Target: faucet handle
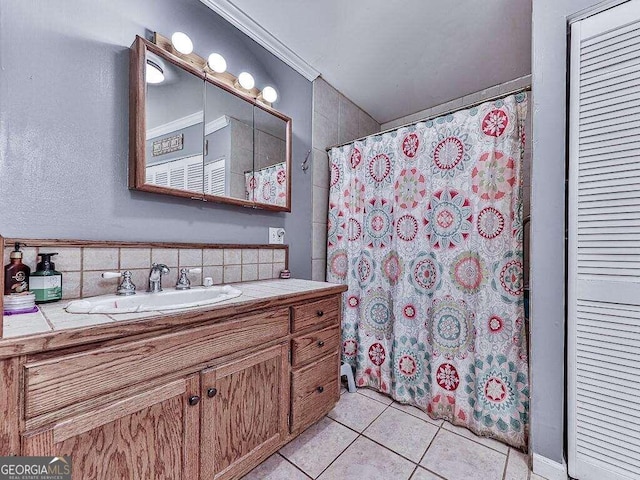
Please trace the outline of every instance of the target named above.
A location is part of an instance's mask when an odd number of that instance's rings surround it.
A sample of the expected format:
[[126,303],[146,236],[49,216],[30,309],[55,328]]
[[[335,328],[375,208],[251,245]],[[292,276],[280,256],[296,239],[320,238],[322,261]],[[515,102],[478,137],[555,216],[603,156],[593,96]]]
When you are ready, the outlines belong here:
[[127,270],[123,272],[103,272],[101,276],[106,279],[117,278],[122,277],[123,279],[116,291],[116,295],[132,295],[136,293],[136,288],[135,284],[131,281],[132,271]]
[[188,277],[188,273],[198,273],[203,270],[200,268],[181,268],[179,278],[176,284],[176,290],[185,290],[191,288],[191,283]]
[[118,278],[124,275],[123,274],[122,272],[103,272],[101,275],[101,277],[107,279]]

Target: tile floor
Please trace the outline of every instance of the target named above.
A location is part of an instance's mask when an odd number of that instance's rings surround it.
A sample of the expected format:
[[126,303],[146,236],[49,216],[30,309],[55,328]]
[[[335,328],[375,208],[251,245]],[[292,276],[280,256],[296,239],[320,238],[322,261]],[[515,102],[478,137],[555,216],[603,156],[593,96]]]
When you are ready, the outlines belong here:
[[478,437],[466,429],[452,425],[447,422],[433,420],[419,409],[394,402],[391,398],[369,389],[359,389],[355,394],[343,393],[340,402],[328,415],[249,473],[243,480],[345,480],[349,479],[386,480],[545,480],[529,471],[525,455],[495,440]]

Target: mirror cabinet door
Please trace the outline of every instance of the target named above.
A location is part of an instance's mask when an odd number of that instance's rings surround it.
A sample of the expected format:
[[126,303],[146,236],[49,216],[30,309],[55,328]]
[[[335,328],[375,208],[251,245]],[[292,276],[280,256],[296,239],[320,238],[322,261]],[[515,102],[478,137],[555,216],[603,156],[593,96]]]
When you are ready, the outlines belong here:
[[253,169],[253,154],[254,150],[253,127],[253,105],[241,98],[210,82],[205,82],[205,110],[204,143],[205,147],[204,164],[204,195],[222,196],[245,201],[254,201],[247,186]]
[[289,173],[287,168],[288,162],[288,136],[289,122],[277,116],[258,107],[254,107],[254,169],[253,178],[250,183],[254,193],[254,202],[262,204],[283,207],[288,207]]
[[203,173],[204,169],[203,150],[203,114],[204,80],[147,50],[146,55],[146,99],[145,184],[193,192],[194,196],[201,197],[203,193]]
[[156,44],[137,36],[132,47],[130,78],[130,136],[129,187],[137,190],[277,211],[290,211],[291,119],[254,98],[253,93],[235,89],[232,76],[216,77],[205,71],[206,60],[194,54],[181,57],[164,49],[165,39]]

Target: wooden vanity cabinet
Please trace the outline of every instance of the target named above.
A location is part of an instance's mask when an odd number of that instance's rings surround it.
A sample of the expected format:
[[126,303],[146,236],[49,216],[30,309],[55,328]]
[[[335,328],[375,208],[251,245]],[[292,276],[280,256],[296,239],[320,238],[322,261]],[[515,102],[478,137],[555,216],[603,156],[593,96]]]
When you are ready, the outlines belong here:
[[[18,445],[22,455],[55,456],[71,455],[73,479],[120,480],[179,479],[233,480],[241,477],[327,413],[339,399],[340,294],[333,293],[308,302],[285,305],[275,302],[269,308],[210,322],[203,320],[196,326],[81,346],[61,351],[44,351],[3,361],[17,377],[8,383],[7,398],[0,390],[0,410],[13,404],[20,418],[7,439],[11,445]],[[0,379],[12,379],[0,369]]]
[[61,456],[70,455],[72,459],[72,479],[79,480],[93,479],[100,480],[129,479],[133,480],[162,479],[190,480],[198,477],[200,401],[199,375],[191,375],[133,395],[63,420],[43,429],[25,433],[22,437],[22,456]]

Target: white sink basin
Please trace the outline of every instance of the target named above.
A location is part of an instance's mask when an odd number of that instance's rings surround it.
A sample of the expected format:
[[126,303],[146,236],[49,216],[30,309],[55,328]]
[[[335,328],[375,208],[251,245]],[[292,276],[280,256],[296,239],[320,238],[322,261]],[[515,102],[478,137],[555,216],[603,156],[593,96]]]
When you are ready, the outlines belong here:
[[240,296],[242,292],[238,289],[230,286],[215,286],[213,287],[194,287],[188,290],[165,290],[159,293],[139,292],[131,296],[106,295],[93,297],[72,301],[64,308],[68,313],[99,314],[133,313],[137,312],[171,310],[209,305]]

